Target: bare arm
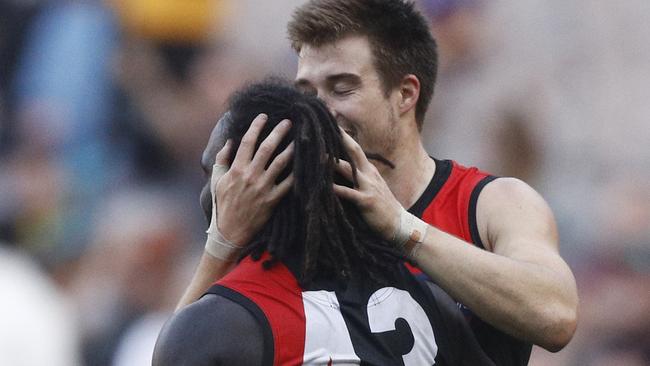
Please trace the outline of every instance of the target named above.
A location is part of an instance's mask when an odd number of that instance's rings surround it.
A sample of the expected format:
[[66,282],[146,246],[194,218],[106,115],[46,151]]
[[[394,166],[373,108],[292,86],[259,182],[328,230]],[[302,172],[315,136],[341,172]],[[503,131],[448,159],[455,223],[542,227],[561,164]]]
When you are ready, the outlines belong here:
[[[543,199],[531,188],[521,181],[510,179],[499,179],[487,185],[479,197],[477,210],[479,233],[490,251],[480,249],[429,225],[416,258],[420,268],[455,299],[472,309],[480,318],[505,332],[522,340],[537,344],[549,350],[557,351],[567,344],[575,331],[577,312],[577,291],[574,278],[569,268],[559,255],[557,233],[553,215]],[[386,238],[391,239],[396,230],[402,208],[375,167],[369,163],[358,144],[344,133],[344,141],[358,168],[357,176],[360,185],[354,189],[342,186],[335,186],[338,195],[357,203],[369,223]],[[339,166],[340,173],[351,176],[350,165],[343,161]]]
[[[229,170],[213,168],[210,187],[212,199],[212,217],[211,226],[216,225],[225,239],[242,247],[247,244],[270,217],[272,210],[279,201],[290,189],[293,181],[293,175],[275,185],[275,180],[290,160],[292,153],[292,144],[275,158],[265,170],[265,167],[273,153],[290,127],[289,121],[277,125],[255,152],[255,144],[267,119],[265,115],[259,115],[253,122],[243,138],[232,164],[228,160],[230,144],[226,145],[215,157],[215,166],[224,167],[230,166]],[[233,266],[237,256],[229,258],[216,258],[205,251],[191,281],[177,306],[179,309],[197,300],[213,282],[227,274]]]
[[214,282],[227,274],[233,268],[233,262],[229,261],[225,261],[215,257],[204,251],[190,283],[178,303],[176,309],[177,311],[197,300]]
[[559,255],[557,233],[552,213],[542,198],[523,182],[512,179],[498,179],[485,187],[479,198],[477,211],[480,233],[491,252],[479,249],[434,227],[429,227],[416,259],[421,269],[455,298],[467,306],[486,322],[520,339],[534,343],[552,351],[558,351],[568,343],[575,330],[577,313],[577,291],[574,278],[569,268]]

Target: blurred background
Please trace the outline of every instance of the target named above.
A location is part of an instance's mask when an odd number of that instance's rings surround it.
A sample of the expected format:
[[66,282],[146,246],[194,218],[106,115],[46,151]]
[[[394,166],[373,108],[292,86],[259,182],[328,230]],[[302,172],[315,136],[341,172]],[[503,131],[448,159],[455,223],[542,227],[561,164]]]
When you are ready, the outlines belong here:
[[[150,365],[153,343],[188,280],[201,252],[207,225],[197,202],[204,178],[199,167],[200,154],[229,94],[244,83],[270,74],[293,77],[297,60],[286,39],[285,26],[293,9],[303,0],[0,0],[0,294],[0,365]],[[569,346],[555,355],[536,348],[530,364],[555,366],[650,365],[650,5],[647,0],[608,1],[586,0],[419,0],[419,5],[429,18],[441,52],[439,79],[422,135],[426,148],[436,158],[449,158],[502,175],[521,177],[542,193],[554,210],[560,228],[562,253],[577,277],[581,301],[579,330]]]

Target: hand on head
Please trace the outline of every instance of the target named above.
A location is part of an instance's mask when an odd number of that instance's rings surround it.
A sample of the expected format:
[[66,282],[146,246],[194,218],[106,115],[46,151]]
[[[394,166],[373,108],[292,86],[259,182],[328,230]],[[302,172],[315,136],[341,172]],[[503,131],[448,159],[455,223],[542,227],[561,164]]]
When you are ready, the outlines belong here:
[[217,155],[213,172],[211,186],[211,191],[213,199],[213,217],[223,237],[235,244],[241,246],[246,245],[258,230],[267,222],[275,205],[290,189],[293,182],[293,175],[289,176],[276,185],[276,180],[291,158],[293,151],[292,143],[269,164],[272,155],[291,127],[291,122],[286,120],[276,126],[255,151],[256,142],[267,120],[267,115],[260,114],[255,119],[244,136],[229,169],[224,169],[229,163],[227,159],[231,154],[232,143],[230,140]]
[[[345,147],[356,166],[356,178],[357,186],[353,188],[342,185],[334,184],[334,191],[339,197],[354,202],[359,208],[366,222],[380,234],[384,239],[392,240],[399,223],[399,218],[402,207],[395,197],[375,166],[369,161],[360,145],[345,132],[341,130]],[[337,171],[349,180],[353,181],[353,172],[350,163],[340,159],[337,165]]]

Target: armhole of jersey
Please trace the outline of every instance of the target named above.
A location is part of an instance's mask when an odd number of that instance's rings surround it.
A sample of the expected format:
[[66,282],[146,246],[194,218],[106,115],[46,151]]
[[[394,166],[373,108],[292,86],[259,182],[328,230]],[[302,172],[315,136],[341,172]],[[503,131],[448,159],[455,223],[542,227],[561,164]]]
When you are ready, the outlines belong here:
[[263,365],[273,365],[274,361],[274,344],[272,330],[267,318],[257,304],[248,298],[232,289],[219,285],[213,285],[205,294],[213,294],[227,298],[239,304],[251,313],[258,322],[262,329],[264,342],[263,359]]
[[484,187],[489,183],[498,178],[498,177],[489,175],[480,180],[471,192],[468,211],[468,220],[471,238],[474,244],[481,249],[486,249],[480,237],[477,221],[477,204],[479,196]]

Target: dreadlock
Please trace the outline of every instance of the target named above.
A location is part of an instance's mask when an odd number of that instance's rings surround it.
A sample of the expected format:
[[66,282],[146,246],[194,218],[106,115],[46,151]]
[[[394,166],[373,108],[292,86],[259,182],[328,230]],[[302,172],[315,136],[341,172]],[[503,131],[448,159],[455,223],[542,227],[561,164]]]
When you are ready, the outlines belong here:
[[[293,160],[277,179],[281,181],[292,172],[295,176],[292,191],[281,200],[268,222],[247,247],[242,256],[251,255],[254,260],[259,260],[265,251],[269,253],[270,259],[264,262],[265,269],[300,252],[302,270],[298,282],[306,287],[317,277],[329,278],[343,282],[354,276],[369,276],[371,280],[381,284],[386,283],[395,271],[395,264],[404,259],[391,244],[376,235],[363,219],[359,211],[352,203],[339,199],[333,191],[333,182],[350,186],[356,185],[356,167],[343,146],[342,136],[334,118],[323,103],[315,97],[302,94],[286,82],[279,79],[269,79],[263,82],[248,86],[234,95],[229,106],[233,122],[226,135],[234,141],[231,162],[243,136],[248,129],[252,120],[260,113],[265,113],[269,116],[256,145],[256,149],[282,119],[291,119],[292,128],[274,152],[273,158],[294,141]],[[348,182],[334,172],[338,159],[346,160],[352,164],[354,182]]]

